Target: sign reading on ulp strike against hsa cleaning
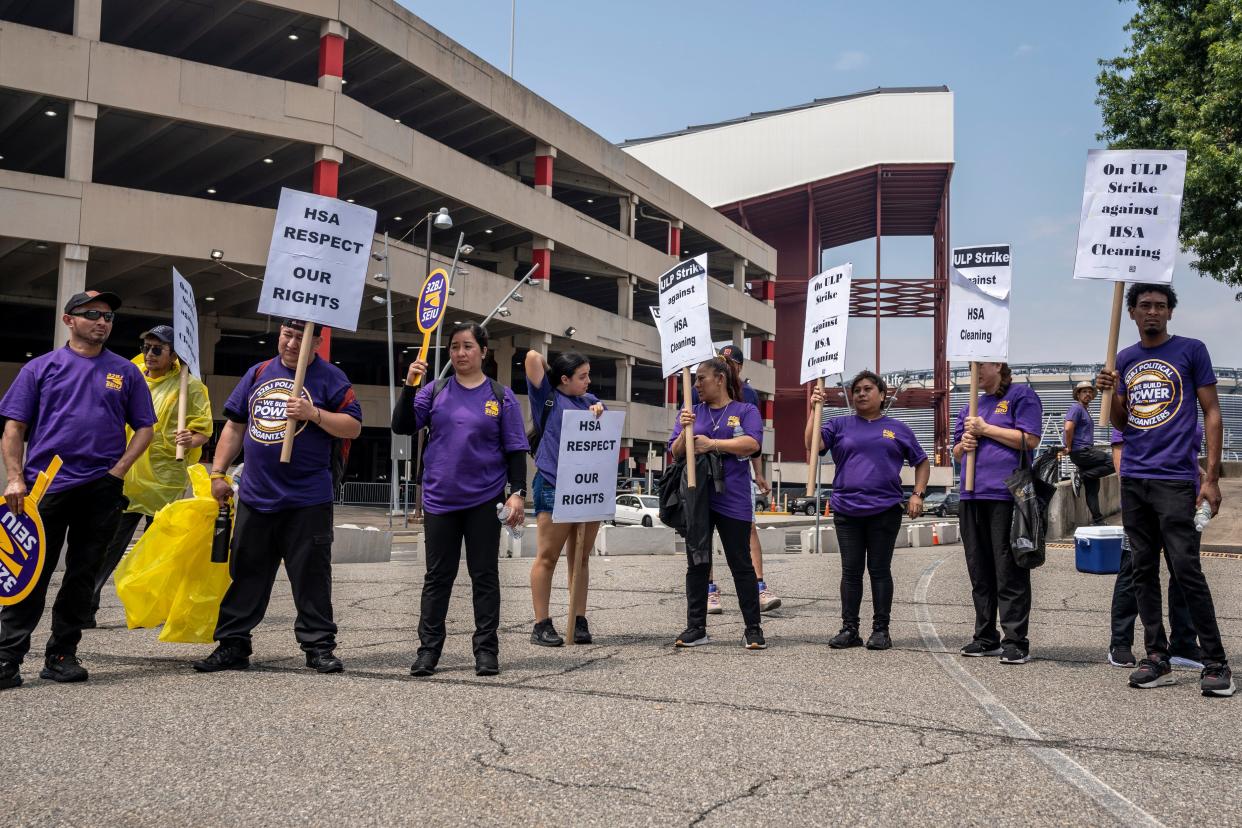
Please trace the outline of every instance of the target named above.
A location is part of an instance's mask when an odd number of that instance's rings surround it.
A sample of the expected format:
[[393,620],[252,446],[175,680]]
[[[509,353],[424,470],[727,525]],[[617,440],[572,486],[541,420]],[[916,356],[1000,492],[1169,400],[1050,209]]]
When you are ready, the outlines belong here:
[[356,329],[376,220],[374,210],[327,197],[282,188],[259,304],[259,313],[311,322],[352,331]]
[[606,411],[598,418],[589,411],[566,410],[563,414],[556,478],[557,484],[552,519],[558,523],[595,521],[612,519],[615,515],[617,467],[625,414],[618,411]]
[[949,361],[1008,361],[1008,348],[1012,268],[1010,244],[997,244],[953,249],[953,268],[950,275],[950,292],[947,328],[946,356]]
[[808,281],[803,349],[800,382],[804,384],[824,377],[843,372],[844,368],[852,272],[852,262],[824,272]]

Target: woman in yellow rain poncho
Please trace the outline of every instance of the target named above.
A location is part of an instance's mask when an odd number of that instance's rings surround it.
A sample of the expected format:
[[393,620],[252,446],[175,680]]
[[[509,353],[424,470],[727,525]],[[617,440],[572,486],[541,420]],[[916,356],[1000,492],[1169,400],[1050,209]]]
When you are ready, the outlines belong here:
[[[158,325],[143,334],[142,353],[132,359],[146,377],[157,418],[154,437],[149,448],[131,467],[124,480],[124,494],[129,501],[112,542],[106,552],[96,582],[92,608],[97,612],[104,586],[124,554],[141,520],[145,517],[147,526],[161,508],[182,497],[189,482],[187,468],[201,458],[201,447],[212,437],[213,425],[207,389],[197,377],[188,376],[186,430],[177,432],[177,412],[180,372],[185,369],[172,351],[173,331],[169,325]],[[186,446],[184,462],[176,459],[177,444]]]

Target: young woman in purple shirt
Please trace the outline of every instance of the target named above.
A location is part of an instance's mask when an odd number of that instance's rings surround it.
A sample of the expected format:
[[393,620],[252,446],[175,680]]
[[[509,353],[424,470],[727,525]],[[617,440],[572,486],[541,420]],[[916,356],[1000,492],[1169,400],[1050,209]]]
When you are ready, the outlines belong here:
[[496,507],[503,502],[511,511],[507,524],[516,527],[524,518],[526,436],[521,408],[511,391],[493,382],[481,369],[488,342],[486,330],[473,321],[457,327],[450,336],[449,353],[453,374],[445,380],[426,383],[415,393],[412,384],[428,374],[425,360],[412,363],[393,420],[393,431],[406,435],[430,427],[424,454],[423,492],[424,506],[424,542],[427,570],[422,592],[419,625],[420,646],[410,673],[418,677],[434,674],[445,640],[445,622],[452,589],[459,567],[463,540],[473,591],[475,632],[472,640],[476,675],[489,676],[499,674],[497,633],[500,617],[500,590],[498,570],[499,525]]
[[[698,365],[695,386],[702,401],[691,410],[682,410],[668,445],[675,458],[681,459],[687,456],[687,428],[692,436],[692,456],[714,452],[720,455],[724,485],[718,493],[710,481],[697,480],[698,497],[708,497],[710,527],[718,533],[731,571],[745,624],[744,645],[747,649],[765,649],[766,643],[761,629],[757,578],[749,553],[750,525],[754,518],[748,458],[758,450],[762,436],[762,421],[756,406],[741,401],[741,384],[735,364],[727,358],[717,357]],[[676,647],[693,647],[709,642],[706,629],[708,583],[711,562],[709,558],[700,564],[690,561],[686,577],[687,627],[675,641]]]
[[[588,583],[590,552],[600,525],[599,521],[583,523],[552,523],[552,513],[555,502],[562,416],[566,410],[590,410],[597,418],[604,412],[604,404],[588,392],[590,381],[590,363],[583,355],[565,351],[548,364],[539,351],[530,350],[525,359],[525,370],[534,428],[540,435],[535,457],[536,473],[532,486],[538,531],[537,556],[530,573],[531,593],[536,622],[530,640],[538,646],[559,647],[564,643],[551,621],[549,606],[553,574],[563,548],[568,545],[568,564],[572,572],[577,566]],[[585,615],[586,589],[582,593],[582,606],[576,608],[573,636],[575,644],[587,644],[593,641]],[[580,564],[577,560],[578,543],[587,552]]]
[[[883,380],[871,371],[863,371],[853,378],[847,389],[855,413],[831,419],[821,426],[809,417],[803,438],[809,453],[815,427],[820,427],[822,442],[821,454],[831,452],[835,473],[830,505],[840,547],[842,573],[840,585],[843,628],[828,644],[836,650],[864,645],[859,632],[864,567],[870,575],[873,609],[873,630],[866,643],[867,650],[885,650],[892,647],[889,627],[894,588],[891,572],[893,552],[902,519],[901,468],[906,462],[915,468],[915,486],[906,511],[911,518],[921,516],[931,464],[910,427],[884,414],[883,405],[887,389]],[[818,388],[812,395],[812,403],[827,401],[827,391]]]

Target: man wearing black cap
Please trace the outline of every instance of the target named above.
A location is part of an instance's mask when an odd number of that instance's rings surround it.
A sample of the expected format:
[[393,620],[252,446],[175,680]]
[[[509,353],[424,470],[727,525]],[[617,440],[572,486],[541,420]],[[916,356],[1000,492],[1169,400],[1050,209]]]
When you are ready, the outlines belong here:
[[[179,431],[177,412],[181,372],[186,370],[173,352],[174,331],[170,325],[157,325],[141,335],[141,354],[132,360],[145,377],[157,417],[154,435],[150,447],[131,467],[125,477],[124,493],[129,506],[121,515],[116,533],[106,552],[95,583],[92,610],[98,612],[103,589],[125,552],[139,524],[144,518],[147,526],[161,508],[181,497],[189,482],[188,467],[200,460],[202,446],[211,438],[213,427],[208,391],[200,379],[191,375],[187,377],[186,429]],[[179,461],[175,455],[179,446],[185,449],[184,459]],[[93,615],[89,626],[95,625]]]
[[[82,629],[90,622],[94,579],[125,504],[122,478],[151,442],[155,415],[145,380],[136,365],[104,348],[121,298],[112,293],[89,291],[76,294],[65,305],[62,320],[69,330],[67,346],[27,362],[0,402],[0,417],[6,417],[2,445],[7,481],[4,496],[9,510],[24,512],[24,498],[37,475],[58,455],[63,465],[39,503],[46,541],[44,566],[32,592],[21,602],[0,610],[0,690],[21,684],[19,666],[30,647],[30,638],[44,610],[48,586],[67,534],[66,570],[52,610],[52,624],[41,677],[59,682],[85,681],[89,676],[75,655]],[[126,443],[126,425],[134,431]],[[25,466],[21,458],[26,442]]]
[[[779,596],[767,586],[763,573],[762,551],[756,525],[752,520],[750,538],[750,547],[752,562],[758,581],[760,610],[765,613],[779,608],[782,602]],[[762,472],[762,450],[749,457],[754,484],[760,494],[766,495],[770,494],[770,487]],[[723,612],[719,591],[713,577],[709,576],[708,613],[719,614]],[[720,355],[729,359],[737,366],[739,377],[744,360],[742,350],[738,345],[730,343],[721,348]],[[742,380],[742,401],[753,405],[762,412],[757,392],[751,386],[748,380]],[[692,389],[692,401],[697,405],[699,401],[697,389]]]
[[[286,320],[279,331],[278,355],[249,369],[224,405],[225,423],[211,464],[212,493],[223,505],[234,493],[224,478],[228,466],[244,446],[245,459],[230,550],[231,583],[221,603],[215,635],[218,647],[210,656],[191,665],[199,672],[248,669],[253,631],[265,614],[278,568],[283,558],[297,612],[294,631],[309,667],[321,673],[341,672],[343,664],[335,655],[337,624],[333,621],[331,555],[333,535],[333,474],[334,441],[355,439],[361,432],[362,413],[348,378],[338,367],[314,354],[307,365],[301,397],[290,399],[304,328],[303,323]],[[298,423],[290,463],[279,462],[288,418]]]

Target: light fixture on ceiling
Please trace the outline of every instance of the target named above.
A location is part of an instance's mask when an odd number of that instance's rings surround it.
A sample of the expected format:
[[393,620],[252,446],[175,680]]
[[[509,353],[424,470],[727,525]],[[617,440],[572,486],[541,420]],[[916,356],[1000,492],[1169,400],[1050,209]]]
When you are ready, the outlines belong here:
[[394,118],[394,123],[399,124],[401,123],[401,120],[398,118]]
[[210,252],[210,258],[215,261],[221,261],[224,256],[224,252],[220,249],[212,249]]
[[266,157],[263,159],[263,163],[267,164],[271,164],[275,162],[274,161],[271,157]]
[[403,221],[403,217],[401,216],[395,216],[393,220],[399,222]]
[[685,249],[684,251],[683,249],[683,254],[688,254],[691,252],[687,249]]
[[446,230],[452,228],[453,222],[448,210],[446,207],[440,207],[434,216],[433,223],[436,229]]
[[573,326],[569,326],[565,331],[564,336],[571,338],[575,336],[577,332],[577,328]]
[[259,339],[258,338],[257,343],[261,345],[265,345],[267,344],[266,339]]
[[349,199],[346,199],[347,203],[351,203],[351,204],[355,203],[355,199],[351,198],[347,198]]
[[298,33],[291,31],[286,37],[291,41],[296,41],[300,39]]
[[0,155],[0,161],[4,160],[4,156],[2,155]]
[[33,353],[29,351],[25,353],[26,358],[33,358]]
[[588,281],[591,280],[591,276],[583,276],[584,280]]
[[40,241],[35,244],[36,250],[44,250],[48,249],[48,243]]
[[594,199],[592,198],[588,198],[586,201],[587,204],[592,204],[594,203]]
[[58,115],[57,111],[53,109],[44,110],[44,114],[49,117],[54,117]]
[[215,301],[215,297],[210,295],[204,297],[204,301],[210,302],[214,302]]
[[489,228],[484,230],[485,234],[493,234],[493,229]]
[[207,194],[213,195],[217,193],[217,190],[214,188],[207,188],[206,191]]

